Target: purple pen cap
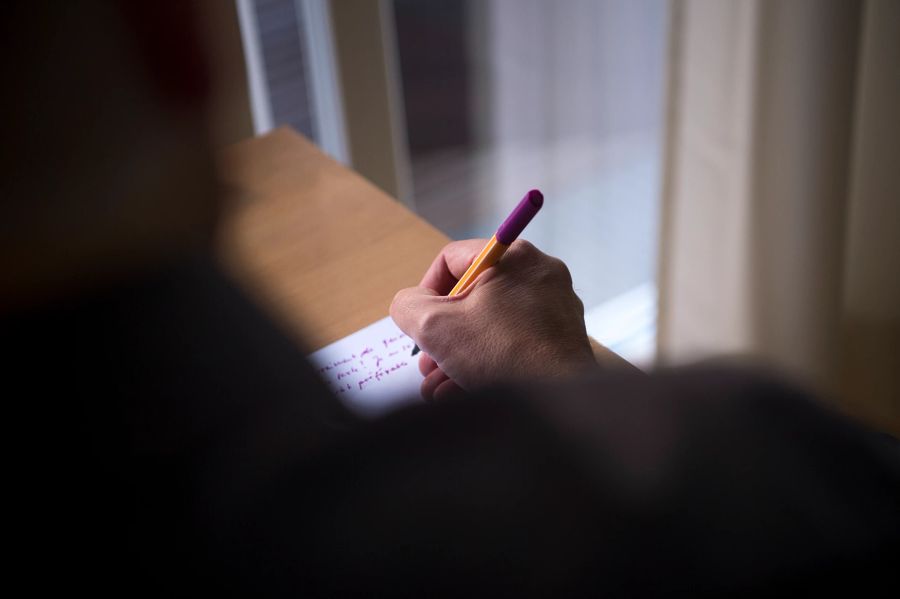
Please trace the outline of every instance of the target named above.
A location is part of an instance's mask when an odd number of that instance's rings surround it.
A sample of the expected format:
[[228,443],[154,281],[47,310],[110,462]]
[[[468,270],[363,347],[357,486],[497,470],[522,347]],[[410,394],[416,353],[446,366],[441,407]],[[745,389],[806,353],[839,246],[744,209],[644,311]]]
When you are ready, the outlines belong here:
[[509,245],[517,238],[543,205],[543,196],[540,191],[533,189],[526,193],[526,194],[515,208],[498,229],[495,235],[498,242],[504,245]]

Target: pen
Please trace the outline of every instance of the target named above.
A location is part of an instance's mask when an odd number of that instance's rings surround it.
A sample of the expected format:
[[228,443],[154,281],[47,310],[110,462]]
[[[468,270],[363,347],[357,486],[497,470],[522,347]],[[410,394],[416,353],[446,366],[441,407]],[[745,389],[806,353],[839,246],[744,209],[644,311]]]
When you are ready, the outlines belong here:
[[[500,226],[495,233],[449,293],[447,297],[452,297],[466,290],[480,273],[497,263],[511,244],[517,238],[543,205],[543,196],[540,191],[533,189],[527,193]],[[421,350],[416,344],[411,355],[416,355]]]

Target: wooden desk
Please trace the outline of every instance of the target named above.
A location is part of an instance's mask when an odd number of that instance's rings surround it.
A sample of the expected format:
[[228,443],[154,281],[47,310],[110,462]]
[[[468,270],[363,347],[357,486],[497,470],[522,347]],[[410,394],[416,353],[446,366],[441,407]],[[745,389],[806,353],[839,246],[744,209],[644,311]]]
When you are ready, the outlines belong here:
[[319,151],[313,144],[289,128],[280,128],[262,137],[245,140],[227,148],[220,157],[221,180],[235,193],[228,207],[221,232],[220,248],[225,266],[256,300],[269,309],[310,350],[317,349],[387,315],[390,303],[397,290],[417,284],[434,257],[450,239],[364,179]]

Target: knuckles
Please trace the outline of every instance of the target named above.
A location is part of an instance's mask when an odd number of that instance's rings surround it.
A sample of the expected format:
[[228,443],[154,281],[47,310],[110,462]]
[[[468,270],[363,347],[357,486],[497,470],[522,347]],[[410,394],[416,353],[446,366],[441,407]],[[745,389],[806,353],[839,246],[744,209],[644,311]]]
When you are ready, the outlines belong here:
[[537,254],[543,254],[530,242],[523,239],[516,239],[510,247],[509,251],[510,251],[516,254],[520,254],[524,256],[531,256]]
[[395,293],[390,305],[389,310],[390,315],[396,320],[396,317],[402,312],[402,308],[405,304],[404,299],[405,294],[405,290],[402,289]]
[[499,265],[506,277],[536,285],[546,285],[571,289],[573,282],[570,270],[562,260],[544,253],[531,243],[525,240],[515,240]]
[[548,257],[548,262],[547,266],[551,273],[551,276],[568,286],[572,286],[572,279],[571,274],[566,264],[561,259],[554,257]]
[[444,314],[431,308],[424,308],[415,317],[415,325],[417,329],[419,339],[423,345],[432,346],[441,339],[441,328],[444,322]]
[[567,266],[561,259],[546,254],[540,250],[529,241],[522,239],[517,239],[510,247],[509,252],[513,253],[518,259],[527,260],[531,265],[536,265],[548,274],[563,279],[571,280],[571,275]]
[[418,310],[414,309],[413,305],[412,296],[413,291],[410,289],[400,289],[394,296],[389,308],[389,313],[391,317],[403,331],[408,334],[417,332],[413,329],[416,325],[416,317]]
[[419,331],[419,335],[423,340],[430,339],[430,329],[434,326],[436,319],[435,315],[430,311],[426,310],[422,310],[415,318],[416,329]]
[[570,289],[573,283],[570,271],[565,263],[558,258],[542,254],[539,260],[535,261],[532,268],[536,279],[539,283],[553,286],[561,290],[566,289]]
[[397,292],[392,301],[389,310],[390,315],[401,329],[416,340],[425,349],[440,348],[444,339],[449,337],[446,332],[461,325],[454,316],[459,310],[448,305],[444,298],[424,293],[418,288],[407,288]]

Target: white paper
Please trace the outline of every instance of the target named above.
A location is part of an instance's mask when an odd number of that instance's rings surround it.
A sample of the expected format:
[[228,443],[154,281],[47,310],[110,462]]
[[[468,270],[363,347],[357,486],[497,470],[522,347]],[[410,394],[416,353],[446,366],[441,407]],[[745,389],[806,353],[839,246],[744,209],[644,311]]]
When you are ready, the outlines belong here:
[[374,416],[406,404],[420,401],[419,389],[423,378],[418,369],[418,356],[410,356],[415,343],[398,328],[390,317],[386,317],[311,354],[309,359],[334,394],[352,410],[366,416]]

